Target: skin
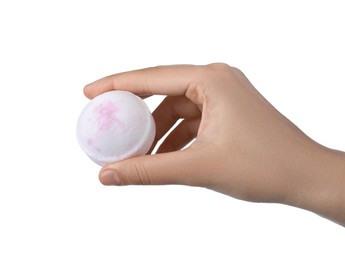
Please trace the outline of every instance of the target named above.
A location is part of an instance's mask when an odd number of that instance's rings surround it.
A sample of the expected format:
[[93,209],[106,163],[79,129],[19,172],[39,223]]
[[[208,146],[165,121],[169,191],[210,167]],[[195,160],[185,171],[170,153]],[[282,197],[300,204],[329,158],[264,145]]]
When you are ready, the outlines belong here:
[[[156,154],[133,158],[105,165],[100,173],[100,181],[105,185],[148,185],[179,184],[203,187],[240,199],[250,201],[280,203],[306,209],[345,226],[345,153],[324,147],[310,138],[272,106],[252,85],[243,73],[238,69],[225,64],[216,63],[203,66],[184,65],[162,66],[121,73],[106,77],[84,87],[84,94],[91,99],[104,92],[111,90],[123,90],[130,91],[144,97],[158,94],[167,96],[153,113],[157,129],[156,138],[150,152],[160,139],[168,132],[178,119],[184,119],[170,134],[159,147]],[[194,140],[188,148],[181,149]]]

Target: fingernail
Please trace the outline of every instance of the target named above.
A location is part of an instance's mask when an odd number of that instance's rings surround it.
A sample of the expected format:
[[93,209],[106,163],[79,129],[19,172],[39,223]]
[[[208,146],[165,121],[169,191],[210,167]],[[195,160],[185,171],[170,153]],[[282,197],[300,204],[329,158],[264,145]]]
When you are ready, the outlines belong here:
[[121,185],[121,182],[119,176],[116,171],[112,170],[104,170],[104,171],[100,173],[100,180],[102,184],[107,185]]

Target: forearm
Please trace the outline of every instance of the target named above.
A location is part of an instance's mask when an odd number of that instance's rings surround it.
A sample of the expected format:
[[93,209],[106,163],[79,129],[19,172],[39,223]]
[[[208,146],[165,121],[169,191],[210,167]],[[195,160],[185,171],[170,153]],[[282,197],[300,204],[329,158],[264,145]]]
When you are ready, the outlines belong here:
[[309,154],[311,161],[307,160],[301,169],[303,170],[298,178],[295,178],[296,183],[292,186],[291,194],[288,198],[287,204],[308,210],[333,221],[345,227],[345,153],[325,148],[320,146]]

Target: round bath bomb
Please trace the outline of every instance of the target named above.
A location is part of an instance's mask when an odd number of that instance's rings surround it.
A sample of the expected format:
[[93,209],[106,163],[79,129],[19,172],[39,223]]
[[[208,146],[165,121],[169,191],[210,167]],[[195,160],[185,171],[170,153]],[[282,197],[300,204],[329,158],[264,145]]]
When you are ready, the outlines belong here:
[[155,125],[154,120],[147,106],[141,98],[127,91],[109,91],[96,97],[87,104],[80,116],[77,125],[77,139],[83,151],[96,163],[102,166],[107,163],[125,159],[146,154],[152,145],[155,135]]

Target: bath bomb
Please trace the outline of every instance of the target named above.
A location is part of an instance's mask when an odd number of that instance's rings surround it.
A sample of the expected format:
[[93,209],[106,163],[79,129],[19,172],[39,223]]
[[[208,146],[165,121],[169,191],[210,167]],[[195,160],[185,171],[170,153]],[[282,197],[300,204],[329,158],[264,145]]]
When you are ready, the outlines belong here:
[[154,120],[148,108],[143,100],[139,97],[129,92],[116,90],[103,93],[90,101],[83,110],[79,118],[77,125],[77,137],[79,144],[84,152],[96,163],[102,166],[107,163],[114,162],[129,158],[146,154],[152,145],[155,135],[155,125]]

